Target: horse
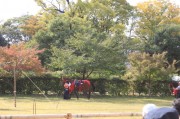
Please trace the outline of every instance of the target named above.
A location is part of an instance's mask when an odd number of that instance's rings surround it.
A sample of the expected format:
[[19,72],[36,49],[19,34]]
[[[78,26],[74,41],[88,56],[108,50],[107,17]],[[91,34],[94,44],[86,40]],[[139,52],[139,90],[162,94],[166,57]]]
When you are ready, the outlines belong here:
[[88,79],[82,80],[75,80],[63,79],[63,83],[68,82],[70,83],[69,89],[70,99],[71,97],[71,93],[72,95],[73,91],[76,96],[78,100],[79,98],[79,92],[84,92],[82,93],[86,95],[89,100],[91,96],[91,93],[94,88],[94,86],[92,90],[92,88],[93,84],[91,84],[91,83]]

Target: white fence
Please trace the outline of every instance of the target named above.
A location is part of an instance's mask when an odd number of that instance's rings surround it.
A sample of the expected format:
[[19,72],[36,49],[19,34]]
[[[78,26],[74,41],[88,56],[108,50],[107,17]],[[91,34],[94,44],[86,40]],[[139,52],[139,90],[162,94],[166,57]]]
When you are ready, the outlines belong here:
[[69,113],[65,114],[41,114],[25,115],[0,115],[0,119],[48,119],[61,118],[68,119],[79,118],[94,117],[114,117],[129,116],[140,116],[143,114],[136,112],[138,113],[126,113],[122,112],[124,113],[107,113],[91,114],[73,114]]

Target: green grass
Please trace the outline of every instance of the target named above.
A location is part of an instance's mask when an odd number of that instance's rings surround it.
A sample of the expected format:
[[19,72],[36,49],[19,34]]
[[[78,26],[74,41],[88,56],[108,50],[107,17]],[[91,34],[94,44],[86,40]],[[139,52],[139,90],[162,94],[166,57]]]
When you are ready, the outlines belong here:
[[[145,104],[149,103],[153,103],[159,106],[171,106],[171,103],[174,98],[172,97],[167,98],[163,97],[156,98],[140,97],[115,97],[105,96],[99,97],[101,96],[92,97],[89,101],[85,98],[80,98],[78,101],[75,97],[70,100],[63,100],[62,97],[50,97],[46,98],[41,96],[35,96],[31,97],[23,96],[17,96],[16,103],[16,107],[14,107],[14,97],[12,96],[1,96],[0,99],[0,105],[1,103],[0,110],[0,114],[3,115],[24,114],[33,114],[33,108],[37,107],[36,108],[36,114],[65,114],[69,113],[76,114],[100,113],[108,113],[129,112],[141,112],[144,105]],[[141,117],[116,117],[116,118],[117,119],[141,119]],[[106,119],[115,119],[115,118],[105,118]],[[102,118],[94,118],[97,119],[104,119]],[[90,119],[95,119],[93,118],[87,118]],[[35,105],[37,106],[32,106]]]

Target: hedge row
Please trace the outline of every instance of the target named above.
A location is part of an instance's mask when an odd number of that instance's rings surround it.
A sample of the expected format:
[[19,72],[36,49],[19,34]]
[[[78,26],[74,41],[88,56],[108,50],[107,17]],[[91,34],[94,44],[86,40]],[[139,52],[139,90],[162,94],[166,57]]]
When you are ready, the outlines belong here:
[[[128,81],[117,79],[111,79],[111,80],[103,78],[98,78],[100,79],[91,79],[91,81],[94,86],[94,91],[98,92],[102,95],[104,95],[107,93],[110,95],[116,96],[125,95],[147,95],[148,91],[147,82],[146,80],[140,81]],[[63,86],[62,82],[60,78],[54,77],[50,75],[46,75],[38,77],[23,78],[19,78],[17,81],[17,94],[26,94],[24,95],[34,94],[45,93],[46,95],[51,94],[61,94],[61,93],[63,90]],[[152,82],[152,86],[151,91],[153,96],[170,96],[171,94],[171,89],[169,86],[170,81],[169,80],[166,80],[162,81],[156,81]],[[13,94],[13,81],[14,81],[13,77],[0,77],[0,94]]]

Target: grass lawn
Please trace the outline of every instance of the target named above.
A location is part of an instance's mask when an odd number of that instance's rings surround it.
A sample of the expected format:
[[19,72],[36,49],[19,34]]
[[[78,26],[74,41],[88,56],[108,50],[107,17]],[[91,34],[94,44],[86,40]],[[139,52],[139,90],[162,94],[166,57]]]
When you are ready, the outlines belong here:
[[[34,110],[32,109],[36,107],[36,114],[65,114],[69,113],[76,114],[100,113],[108,113],[129,112],[141,112],[144,105],[145,104],[149,103],[153,103],[157,105],[158,106],[171,106],[171,103],[174,98],[172,97],[160,97],[156,98],[142,97],[129,97],[131,96],[126,97],[122,97],[98,96],[93,96],[89,101],[85,98],[80,98],[78,101],[75,97],[70,100],[63,100],[62,97],[58,97],[54,96],[54,97],[33,96],[32,97],[22,96],[21,96],[17,95],[16,103],[16,107],[14,107],[14,97],[12,96],[0,96],[0,114],[3,115],[25,114],[33,114]],[[142,119],[142,117],[116,117],[116,119],[138,119]],[[90,119],[115,119],[115,118],[104,117],[102,118],[87,118]],[[35,106],[32,105],[37,105]]]

